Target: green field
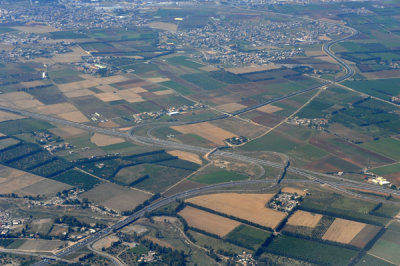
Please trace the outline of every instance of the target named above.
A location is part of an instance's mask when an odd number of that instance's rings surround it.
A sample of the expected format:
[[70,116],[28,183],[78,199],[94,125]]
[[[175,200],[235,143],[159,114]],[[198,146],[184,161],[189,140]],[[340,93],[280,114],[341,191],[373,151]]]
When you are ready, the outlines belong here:
[[399,265],[400,263],[400,232],[390,231],[392,230],[387,230],[384,234],[375,244],[370,251],[370,253],[379,257],[386,258],[384,259],[388,260],[394,264]]
[[57,181],[61,182],[74,186],[82,188],[86,190],[93,188],[93,186],[101,182],[97,179],[91,176],[76,170],[70,170],[63,173],[52,178],[53,179]]
[[4,149],[11,146],[19,143],[21,141],[11,138],[4,138],[6,139],[1,139],[0,142],[0,150]]
[[376,203],[353,198],[345,197],[339,194],[330,192],[323,190],[310,190],[310,195],[305,198],[299,207],[306,210],[319,213],[346,218],[353,220],[370,223],[382,225],[386,224],[388,220],[387,218],[380,217],[368,214],[376,207]]
[[240,148],[241,150],[248,151],[257,151],[264,150],[280,152],[284,153],[288,152],[293,149],[297,146],[296,143],[289,140],[273,132],[269,133],[269,134],[255,140],[251,141],[245,145]]
[[257,250],[265,241],[271,234],[270,232],[265,231],[248,226],[244,225],[240,225],[228,234],[225,238],[227,240],[232,243],[254,250]]
[[26,118],[27,119],[14,120],[2,122],[0,124],[0,132],[5,134],[8,135],[14,135],[24,133],[30,133],[36,131],[41,131],[49,129],[55,127],[48,123],[49,122],[34,119]]
[[374,256],[367,254],[366,255],[362,257],[360,261],[356,264],[354,265],[359,266],[394,266],[395,264],[390,263],[380,259]]
[[391,96],[396,96],[400,94],[400,78],[395,78],[391,79],[368,80],[347,81],[343,84],[358,91],[380,98],[387,100],[391,100]]
[[180,65],[191,68],[197,69],[201,67],[203,67],[203,65],[192,61],[187,58],[188,57],[182,56],[178,56],[170,58],[169,58],[166,60],[170,63]]
[[206,174],[201,175],[191,178],[191,180],[202,184],[214,184],[233,181],[248,179],[248,177],[244,175],[238,173],[227,171],[216,171],[218,172],[214,172]]
[[362,147],[391,158],[397,161],[400,161],[400,141],[397,140],[392,138],[383,138],[376,141],[373,141],[361,144]]
[[205,90],[215,90],[224,86],[224,84],[214,79],[209,77],[206,73],[198,73],[194,74],[187,74],[180,76],[187,81],[188,81]]
[[397,164],[394,164],[377,168],[371,169],[372,172],[378,175],[384,176],[385,175],[389,175],[395,173],[399,173],[400,171],[400,163],[395,163]]
[[272,243],[267,246],[266,251],[276,254],[304,260],[310,262],[326,264],[331,265],[347,265],[358,253],[357,251],[348,249],[342,247],[334,246],[309,240],[303,239],[287,236],[282,235],[275,238]]

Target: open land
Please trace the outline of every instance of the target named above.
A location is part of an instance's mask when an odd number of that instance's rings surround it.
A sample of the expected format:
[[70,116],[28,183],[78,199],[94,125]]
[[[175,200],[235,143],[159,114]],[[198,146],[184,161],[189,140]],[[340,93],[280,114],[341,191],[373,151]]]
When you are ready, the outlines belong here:
[[297,226],[302,226],[309,227],[313,228],[317,226],[322,217],[322,215],[320,214],[316,214],[299,210],[294,213],[289,219],[287,223],[288,225]]
[[219,194],[215,194],[200,196],[189,199],[186,201],[218,212],[236,217],[270,228],[274,228],[284,219],[286,215],[285,213],[276,211],[265,207],[266,203],[275,195],[271,194],[249,194],[227,193],[223,193]]
[[207,212],[188,206],[178,213],[178,214],[182,216],[187,222],[189,226],[194,227],[219,236],[223,237],[233,230],[235,228],[241,224],[236,221]]

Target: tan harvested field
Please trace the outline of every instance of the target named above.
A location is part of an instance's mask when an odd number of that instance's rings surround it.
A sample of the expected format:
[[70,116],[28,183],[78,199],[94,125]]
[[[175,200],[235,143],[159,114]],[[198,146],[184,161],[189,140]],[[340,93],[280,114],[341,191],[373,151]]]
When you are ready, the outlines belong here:
[[11,120],[15,120],[25,118],[25,117],[15,114],[7,112],[0,111],[0,122]]
[[96,78],[95,81],[99,82],[100,84],[107,85],[111,84],[126,81],[130,79],[126,77],[121,75],[114,75],[116,76],[112,76],[100,78]]
[[56,195],[57,192],[72,188],[72,186],[63,183],[50,179],[44,178],[46,179],[44,179],[29,186],[27,186],[19,190],[15,191],[15,193],[23,195],[33,195],[31,196],[42,195],[51,196]]
[[316,59],[327,62],[335,64],[336,62],[334,59],[329,56],[325,55],[324,56],[314,57]]
[[141,99],[141,96],[139,95],[135,92],[130,89],[126,89],[128,90],[123,90],[117,91],[118,96],[127,101],[135,99]]
[[187,152],[178,150],[174,150],[172,151],[168,151],[167,153],[173,156],[177,156],[180,159],[188,161],[201,165],[202,163],[202,161],[199,155],[194,153]]
[[297,193],[298,195],[305,196],[307,192],[301,189],[290,187],[285,187],[280,191],[288,193],[293,193],[291,194]]
[[88,89],[79,89],[81,90],[77,90],[66,92],[64,92],[64,95],[67,97],[71,98],[85,96],[89,95],[93,95],[96,93]]
[[101,85],[96,87],[98,88],[98,89],[104,92],[112,92],[117,91],[117,89],[109,85]]
[[226,104],[218,105],[216,108],[222,111],[227,112],[231,112],[239,110],[244,108],[248,106],[246,106],[238,103],[228,103]]
[[85,89],[98,86],[99,85],[100,85],[99,83],[92,80],[85,80],[81,81],[72,82],[64,84],[59,84],[57,85],[59,89],[63,92],[67,92],[75,90]]
[[200,69],[207,72],[210,72],[219,70],[220,69],[211,65],[209,65],[207,66],[201,67]]
[[51,236],[62,236],[66,233],[68,232],[68,226],[62,225],[54,224],[54,226],[50,233],[48,234]]
[[364,248],[376,235],[381,229],[381,227],[373,225],[367,224],[351,241],[349,244],[360,248]]
[[288,225],[299,226],[309,227],[313,228],[317,226],[319,222],[323,215],[320,214],[316,214],[299,210],[294,213],[289,219],[287,223]]
[[137,93],[147,92],[147,90],[141,87],[136,87],[128,89],[132,92]]
[[278,111],[283,110],[283,108],[272,105],[265,105],[267,106],[263,106],[257,109],[256,110],[266,113],[270,114]]
[[98,123],[98,126],[108,128],[112,128],[119,127],[120,125],[110,120],[106,122],[102,122]]
[[73,111],[75,112],[71,112],[60,114],[58,114],[58,116],[66,120],[79,123],[87,122],[89,121],[85,115],[79,111]]
[[172,126],[171,128],[180,132],[184,134],[193,133],[198,135],[218,145],[223,145],[225,139],[238,136],[230,132],[220,128],[208,122],[204,122],[206,123],[201,123],[189,125],[177,126]]
[[119,143],[125,142],[126,141],[122,138],[112,137],[110,136],[97,133],[96,133],[91,137],[90,141],[100,147],[106,146]]
[[97,204],[110,208],[114,210],[121,211],[131,210],[152,196],[150,194],[136,190],[133,190],[116,184],[110,183],[104,183],[80,195],[80,199],[87,198]]
[[160,96],[161,95],[167,95],[172,94],[175,92],[171,90],[161,90],[163,91],[159,91],[153,92],[153,93]]
[[84,56],[88,56],[88,52],[87,54],[80,46],[76,45],[77,46],[71,47],[72,52],[68,53],[60,54],[58,54],[51,58],[50,60],[55,63],[67,63],[78,62],[82,61],[82,57]]
[[69,185],[35,175],[22,171],[12,168],[1,165],[0,168],[0,194],[4,194],[15,193],[21,195],[30,195],[35,196],[39,194],[42,195],[50,195],[54,194],[59,191],[66,189],[71,188]]
[[120,238],[115,235],[111,235],[97,241],[93,244],[93,248],[97,250],[102,250],[103,248],[107,249],[106,248],[112,247],[111,246],[114,242],[118,242]]
[[105,102],[109,102],[113,101],[122,100],[123,98],[116,93],[112,92],[105,92],[103,93],[99,93],[94,95],[102,101]]
[[155,77],[153,78],[146,78],[146,80],[152,83],[158,83],[165,82],[171,80],[168,78],[159,77]]
[[25,82],[21,82],[20,85],[21,85],[25,88],[28,88],[40,86],[45,84],[44,82],[40,80],[36,80],[36,81]]
[[269,65],[265,65],[257,66],[257,65],[245,67],[241,67],[231,68],[225,69],[225,70],[234,74],[244,74],[248,73],[265,71],[277,69],[280,69],[281,67],[281,66],[274,64],[267,64]]
[[275,194],[250,194],[228,193],[222,193],[218,194],[204,195],[188,199],[185,201],[229,215],[255,223],[260,225],[272,228],[276,228],[282,220],[286,217],[286,213],[281,212],[265,207],[268,202]]
[[65,113],[74,112],[78,111],[78,109],[73,105],[69,103],[58,103],[60,104],[56,104],[41,106],[36,108],[35,111],[38,113],[46,115],[56,115]]
[[245,136],[251,139],[256,137],[259,136],[265,132],[265,127],[260,126],[254,123],[250,123],[234,118],[229,118],[221,120],[210,122],[220,128],[239,136]]
[[357,234],[361,232],[361,230],[368,224],[337,218],[336,218],[332,224],[325,233],[322,239],[341,243],[348,244],[350,243]]
[[22,31],[28,33],[39,33],[39,34],[43,33],[47,33],[56,31],[60,31],[58,29],[51,26],[45,25],[30,25],[32,26],[27,25],[25,26],[20,26],[12,27],[20,31]]
[[66,138],[68,138],[78,136],[86,133],[87,132],[83,130],[78,128],[72,127],[61,127],[59,128],[49,129],[52,133],[65,139]]
[[63,245],[64,242],[59,240],[54,240],[34,239],[28,239],[27,241],[18,248],[18,250],[31,251],[35,251],[33,252],[40,251],[48,251],[50,252],[59,248]]
[[189,226],[203,230],[210,233],[215,234],[221,237],[223,237],[233,230],[242,223],[227,218],[194,208],[188,206],[178,213],[187,221]]
[[161,22],[154,22],[147,24],[147,25],[152,28],[164,30],[169,31],[175,33],[177,31],[178,27],[178,25],[177,24]]
[[323,49],[318,49],[320,50],[311,50],[305,51],[306,56],[312,57],[317,56],[322,56],[327,55],[321,50]]
[[9,107],[15,107],[23,109],[38,107],[44,105],[40,101],[36,100],[33,96],[25,92],[9,92],[11,93],[7,93],[1,94],[0,101],[0,105],[6,106]]

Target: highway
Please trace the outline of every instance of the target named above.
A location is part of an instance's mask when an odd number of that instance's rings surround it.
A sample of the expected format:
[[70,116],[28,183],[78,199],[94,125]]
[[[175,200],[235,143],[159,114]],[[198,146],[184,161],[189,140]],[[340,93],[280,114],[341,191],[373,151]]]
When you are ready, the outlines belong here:
[[[159,208],[177,200],[223,188],[239,186],[263,184],[268,184],[272,185],[276,184],[276,180],[267,180],[249,180],[223,183],[206,186],[186,191],[161,199],[138,211],[125,219],[118,222],[110,227],[102,230],[55,254],[56,257],[61,259],[75,252],[81,248],[102,238],[114,231],[119,229],[145,215],[146,212]],[[69,121],[49,116],[4,106],[0,106],[0,110],[55,123],[113,136],[125,138],[144,145],[177,149],[205,154],[209,152],[209,149],[165,140],[141,136],[135,136],[132,131],[128,133],[120,132],[115,130],[102,128]],[[324,184],[348,194],[359,197],[365,197],[342,188],[343,186],[358,189],[367,189],[378,192],[382,192],[390,194],[400,195],[400,192],[380,187],[347,180],[345,181],[338,177],[323,174],[293,167],[287,167],[287,172],[293,173],[308,178],[304,180],[282,180],[282,183],[311,183]],[[303,90],[269,100],[262,103],[210,119],[186,123],[198,123],[213,120],[225,119],[230,116],[235,116],[281,100],[289,98],[321,87],[332,83],[327,81]],[[352,34],[339,39],[328,42],[323,47],[324,51],[338,62],[345,70],[346,74],[332,82],[340,82],[352,76],[354,73],[353,69],[331,51],[331,46],[337,43],[350,38],[357,34],[357,30],[351,29]],[[285,165],[269,161],[224,151],[218,150],[213,154],[224,158],[236,160],[268,166],[283,169]],[[40,262],[33,264],[38,266],[48,264],[54,259],[46,258]],[[335,181],[327,181],[316,177],[321,175]]]

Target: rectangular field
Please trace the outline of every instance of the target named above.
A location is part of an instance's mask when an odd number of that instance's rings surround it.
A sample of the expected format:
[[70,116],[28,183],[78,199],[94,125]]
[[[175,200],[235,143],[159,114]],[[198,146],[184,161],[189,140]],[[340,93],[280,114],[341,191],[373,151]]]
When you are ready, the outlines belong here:
[[322,217],[322,215],[320,214],[316,214],[299,210],[298,210],[290,217],[287,223],[288,225],[309,227],[313,228],[317,226]]
[[178,213],[187,221],[187,222],[190,227],[194,227],[213,234],[223,237],[240,225],[240,222],[235,221],[221,216],[217,215],[204,211],[188,206]]
[[363,230],[366,225],[367,224],[352,221],[339,218],[336,218],[334,222],[332,224],[328,229],[322,238],[322,239],[345,244],[349,244],[355,236]]
[[172,126],[171,128],[175,130],[184,134],[196,134],[214,143],[219,145],[223,145],[224,144],[224,140],[236,136],[236,135],[230,132],[220,128],[210,123],[206,122],[205,123],[201,123],[189,125],[177,126]]
[[286,217],[286,213],[285,213],[264,207],[275,194],[250,194],[228,193],[222,193],[220,194],[215,194],[199,196],[189,199],[186,201],[215,211],[229,215],[245,220],[267,227],[274,229],[279,225],[282,220]]

